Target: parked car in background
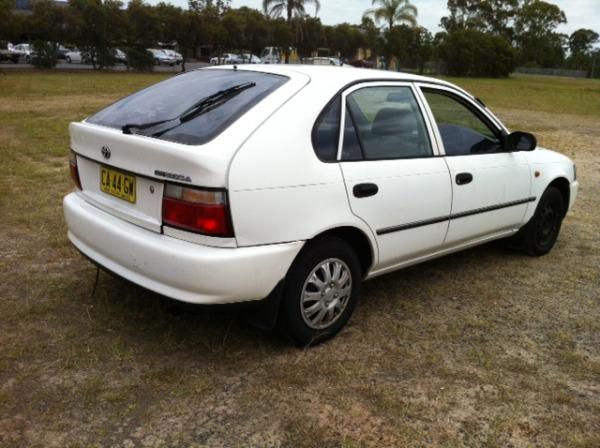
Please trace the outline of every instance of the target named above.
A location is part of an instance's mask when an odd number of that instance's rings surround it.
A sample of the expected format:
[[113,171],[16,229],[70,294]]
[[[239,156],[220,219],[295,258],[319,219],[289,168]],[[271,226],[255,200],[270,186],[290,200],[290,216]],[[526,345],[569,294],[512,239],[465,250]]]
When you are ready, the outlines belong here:
[[163,51],[170,57],[174,59],[176,64],[178,65],[182,63],[183,61],[183,55],[171,49],[164,49]]
[[65,53],[65,61],[68,63],[75,63],[79,64],[83,62],[83,59],[81,51],[77,48],[73,48]]
[[343,66],[343,62],[339,59],[334,57],[313,57],[311,58],[304,58],[302,61],[303,64],[314,65]]
[[[262,63],[269,64],[277,64],[285,62],[285,53],[281,47],[267,47],[263,49],[260,58]],[[296,47],[289,47],[289,54],[288,58],[290,63],[297,63],[301,61],[298,55]]]
[[282,55],[280,47],[267,47],[263,49],[260,57],[262,62],[266,64],[277,64],[281,63],[282,59],[281,55]]
[[116,61],[117,62],[126,64],[127,62],[127,57],[125,53],[121,50],[117,48],[113,50],[113,55]]
[[65,47],[62,45],[58,45],[56,51],[56,59],[59,60],[66,60],[66,54],[70,51],[72,51],[69,48]]
[[255,55],[248,53],[243,53],[240,55],[242,62],[242,63],[249,64],[261,64],[262,62],[260,58]]
[[398,269],[508,236],[528,254],[539,256],[549,252],[557,240],[563,219],[575,200],[579,185],[574,163],[564,155],[538,147],[533,134],[509,131],[479,99],[447,81],[402,73],[320,66],[246,66],[236,69],[215,67],[183,73],[124,98],[81,122],[70,123],[71,173],[76,189],[63,199],[69,239],[87,257],[122,277],[161,294],[186,302],[208,304],[261,300],[268,296],[264,322],[274,323],[301,345],[327,340],[345,327],[357,304],[361,282]]
[[32,59],[33,55],[33,50],[31,45],[27,43],[22,43],[13,46],[12,51],[17,54],[20,60],[24,60],[26,63],[30,63]]
[[375,61],[371,60],[363,59],[359,59],[361,60],[353,60],[348,64],[358,68],[376,68],[375,65]]
[[168,55],[164,50],[160,49],[146,49],[151,54],[154,59],[155,65],[159,66],[164,65],[174,66],[176,63],[176,59]]
[[243,59],[239,55],[231,53],[225,53],[220,56],[211,58],[209,63],[212,65],[222,65],[235,64],[239,64],[243,63]]
[[10,42],[4,41],[0,41],[0,61],[9,61],[13,63],[18,63],[19,59],[19,55],[13,51],[13,46]]

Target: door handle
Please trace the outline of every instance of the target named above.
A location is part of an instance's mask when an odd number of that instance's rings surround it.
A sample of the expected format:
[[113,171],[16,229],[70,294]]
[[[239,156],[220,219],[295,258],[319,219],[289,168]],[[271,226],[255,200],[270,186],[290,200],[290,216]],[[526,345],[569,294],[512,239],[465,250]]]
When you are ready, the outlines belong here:
[[355,197],[360,198],[368,197],[376,195],[378,192],[378,185],[371,183],[363,183],[353,186],[353,193]]
[[467,172],[463,173],[458,173],[456,176],[456,184],[459,185],[464,185],[470,183],[473,179],[473,175],[470,173],[465,173]]

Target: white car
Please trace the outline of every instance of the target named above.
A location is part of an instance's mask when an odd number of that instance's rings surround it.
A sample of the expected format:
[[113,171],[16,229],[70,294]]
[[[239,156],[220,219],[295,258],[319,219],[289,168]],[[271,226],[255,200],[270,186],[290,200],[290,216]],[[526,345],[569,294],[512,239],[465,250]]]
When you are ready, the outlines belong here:
[[179,53],[173,50],[169,49],[165,49],[163,50],[162,50],[165,54],[173,59],[177,65],[181,64],[183,61],[183,56]]
[[81,51],[76,48],[65,53],[65,61],[68,63],[78,63],[78,64],[82,63],[82,56]]
[[175,58],[167,54],[165,50],[159,49],[146,49],[151,54],[154,59],[155,65],[159,66],[164,65],[175,66],[176,62]]
[[240,55],[242,62],[242,63],[249,64],[261,64],[262,62],[260,58],[255,55],[248,53],[244,53]]
[[230,53],[225,53],[218,57],[214,57],[210,59],[210,65],[221,65],[238,64],[243,63],[243,59],[239,55]]
[[25,62],[30,63],[32,59],[33,55],[33,49],[31,45],[26,43],[21,43],[23,44],[18,44],[13,46],[12,48],[12,52],[18,55],[20,59],[21,58],[25,60]]
[[83,121],[70,124],[72,156],[70,164],[76,190],[64,198],[64,211],[71,243],[94,262],[135,283],[169,297],[198,305],[262,300],[264,325],[278,323],[298,343],[307,344],[328,339],[346,324],[355,307],[362,281],[411,265],[497,239],[512,237],[531,255],[545,255],[554,245],[566,212],[573,204],[579,188],[574,163],[562,154],[539,148],[532,134],[509,131],[478,99],[448,82],[414,75],[361,69],[308,66],[247,66],[241,68],[217,67],[187,72],[128,96]]
[[322,65],[339,66],[343,66],[343,62],[340,59],[332,57],[314,57],[312,58],[307,58],[303,60],[304,65],[305,64],[314,65]]

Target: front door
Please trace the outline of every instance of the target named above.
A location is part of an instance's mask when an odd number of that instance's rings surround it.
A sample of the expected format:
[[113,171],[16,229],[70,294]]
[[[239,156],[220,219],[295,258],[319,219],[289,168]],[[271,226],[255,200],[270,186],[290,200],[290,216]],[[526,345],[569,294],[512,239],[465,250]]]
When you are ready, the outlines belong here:
[[530,197],[531,183],[530,167],[522,152],[504,152],[502,141],[502,130],[481,108],[466,97],[442,87],[428,86],[421,89],[436,122],[452,181],[453,194],[450,224],[445,242],[445,246],[452,246],[508,232],[521,226],[529,203],[536,199]]
[[379,262],[374,271],[382,272],[408,261],[438,250],[442,245],[446,234],[451,206],[451,186],[448,168],[443,158],[438,156],[437,149],[431,137],[431,124],[421,111],[421,105],[411,83],[389,83],[365,83],[349,89],[343,96],[342,111],[342,135],[338,156],[345,181],[351,210],[368,224],[376,235],[379,248]]

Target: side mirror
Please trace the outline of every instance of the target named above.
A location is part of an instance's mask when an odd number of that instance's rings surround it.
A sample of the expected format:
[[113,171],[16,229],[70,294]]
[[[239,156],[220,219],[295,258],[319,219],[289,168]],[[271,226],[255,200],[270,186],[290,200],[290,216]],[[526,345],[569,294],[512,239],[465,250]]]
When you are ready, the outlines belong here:
[[506,137],[506,150],[510,152],[523,151],[532,151],[536,149],[537,145],[537,139],[533,134],[525,132],[516,131],[512,133]]

